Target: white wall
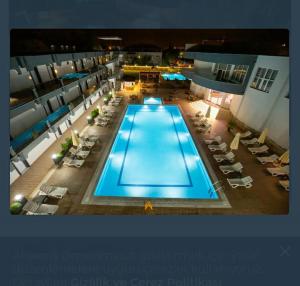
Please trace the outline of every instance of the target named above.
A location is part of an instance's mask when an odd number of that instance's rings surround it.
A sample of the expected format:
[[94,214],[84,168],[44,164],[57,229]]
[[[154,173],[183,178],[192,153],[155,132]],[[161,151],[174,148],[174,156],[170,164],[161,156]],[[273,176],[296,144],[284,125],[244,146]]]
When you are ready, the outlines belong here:
[[53,78],[53,77],[50,67],[49,67],[45,65],[39,65],[41,66],[37,66],[38,71],[41,78],[42,82],[47,82],[52,80]]
[[33,81],[29,78],[30,74],[29,73],[26,69],[21,69],[21,74],[18,74],[17,70],[12,69],[11,71],[10,69],[10,92],[12,93],[25,89],[34,87]]
[[202,96],[206,99],[207,98],[209,93],[209,89],[205,87],[203,87],[194,83],[195,82],[191,81],[190,90],[191,90],[193,94],[200,96]]
[[63,96],[66,103],[68,103],[76,98],[80,95],[79,87],[77,86],[71,88],[63,95],[65,96]]
[[24,130],[28,129],[34,125],[36,123],[46,116],[45,112],[42,106],[40,105],[35,109],[30,109],[11,119],[10,122],[10,134],[14,137],[18,135],[24,131]]
[[65,61],[61,62],[61,65],[56,65],[58,64],[54,63],[54,67],[57,72],[57,77],[60,77],[64,75],[65,74],[71,73],[75,72],[75,67],[74,69],[73,62],[71,61]]
[[243,98],[243,96],[241,95],[234,95],[230,105],[230,110],[233,115],[234,116],[236,117],[238,110],[240,106],[241,102]]
[[[289,91],[289,57],[262,56],[258,56],[257,61],[254,68],[244,95],[240,101],[236,96],[234,97],[232,110],[237,110],[235,116],[241,121],[250,127],[258,131],[262,130],[265,128],[269,128],[269,137],[282,147],[288,148],[289,144],[288,134],[289,126],[289,110],[288,108],[289,100],[285,98]],[[267,93],[251,88],[250,86],[259,67],[264,68],[268,68],[279,71],[269,93]],[[239,100],[241,104],[237,104]]]
[[194,68],[202,73],[212,74],[212,70],[213,64],[214,63],[201,61],[199,60],[195,60],[194,63]]

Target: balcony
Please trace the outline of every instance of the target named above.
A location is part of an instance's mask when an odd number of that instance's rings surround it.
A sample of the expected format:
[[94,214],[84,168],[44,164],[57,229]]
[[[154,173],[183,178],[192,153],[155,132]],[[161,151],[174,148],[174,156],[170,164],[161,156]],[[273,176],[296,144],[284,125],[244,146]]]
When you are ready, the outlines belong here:
[[204,87],[215,90],[223,92],[236,94],[243,95],[245,91],[246,86],[245,81],[243,84],[231,82],[232,81],[221,81],[216,79],[216,75],[213,74],[205,71],[201,71],[194,69],[193,70],[189,69],[183,69],[181,72],[183,75],[190,79],[195,83]]

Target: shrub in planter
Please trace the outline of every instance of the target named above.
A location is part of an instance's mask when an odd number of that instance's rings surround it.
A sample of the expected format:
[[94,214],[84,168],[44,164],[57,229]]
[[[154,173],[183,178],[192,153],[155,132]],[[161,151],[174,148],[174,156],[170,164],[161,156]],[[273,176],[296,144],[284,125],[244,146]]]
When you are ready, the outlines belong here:
[[228,132],[229,132],[235,128],[235,123],[233,121],[229,121],[227,127]]
[[10,213],[14,215],[20,214],[22,210],[23,207],[21,203],[19,202],[13,202],[10,206]]
[[91,113],[91,117],[94,118],[98,116],[99,114],[99,110],[97,109],[93,110]]

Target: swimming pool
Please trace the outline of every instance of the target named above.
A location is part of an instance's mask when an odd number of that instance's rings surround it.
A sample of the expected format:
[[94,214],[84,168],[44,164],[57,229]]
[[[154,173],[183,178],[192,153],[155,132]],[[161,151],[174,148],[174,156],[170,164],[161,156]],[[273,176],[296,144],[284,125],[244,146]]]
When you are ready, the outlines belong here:
[[148,104],[161,105],[162,103],[162,99],[159,97],[144,97],[144,101],[143,102],[144,104]]
[[164,80],[186,80],[187,78],[183,75],[179,73],[163,73],[162,76]]
[[123,197],[146,198],[164,198],[217,200],[218,196],[214,189],[212,183],[185,123],[178,107],[173,105],[164,106],[162,105],[129,105],[113,144],[109,155],[106,161],[101,175],[96,185],[94,196],[101,197]]

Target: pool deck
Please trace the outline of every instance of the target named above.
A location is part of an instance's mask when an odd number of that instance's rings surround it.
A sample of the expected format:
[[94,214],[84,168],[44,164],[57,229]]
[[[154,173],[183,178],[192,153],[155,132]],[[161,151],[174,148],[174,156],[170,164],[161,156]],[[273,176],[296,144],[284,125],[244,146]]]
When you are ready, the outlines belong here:
[[[130,92],[124,94],[124,102],[118,109],[118,114],[110,128],[103,128],[95,125],[87,127],[85,113],[80,117],[73,126],[80,131],[84,130],[89,134],[96,134],[100,136],[100,140],[92,150],[81,169],[66,167],[54,168],[51,158],[51,154],[58,150],[60,145],[70,134],[70,129],[40,157],[23,176],[11,185],[11,197],[19,193],[23,194],[27,197],[36,196],[39,185],[44,182],[55,185],[69,187],[69,193],[61,200],[49,199],[47,203],[59,205],[58,215],[95,215],[100,214],[108,215],[112,214],[119,215],[145,214],[143,205],[132,206],[122,205],[93,205],[81,204],[97,168],[99,169],[100,161],[106,158],[129,99]],[[218,179],[223,182],[224,192],[230,203],[232,208],[217,208],[167,207],[154,204],[153,211],[147,212],[147,214],[220,214],[258,215],[265,214],[288,214],[289,204],[289,193],[283,190],[278,183],[278,179],[266,173],[266,165],[262,165],[250,154],[245,146],[241,145],[236,153],[236,160],[242,163],[244,167],[243,174],[251,176],[254,180],[253,188],[247,189],[231,189],[226,180],[229,176],[224,175],[219,169],[217,164],[203,140],[209,136],[199,135],[186,117],[187,124],[204,161],[208,161]],[[175,99],[171,104],[178,104],[184,113],[192,112],[191,103],[184,99],[184,90],[173,91],[159,90],[157,95],[163,97],[171,93]],[[226,113],[223,119],[213,119],[211,135],[221,135],[224,141],[229,145],[233,137],[226,129]],[[87,112],[91,111],[99,102],[98,100]]]

